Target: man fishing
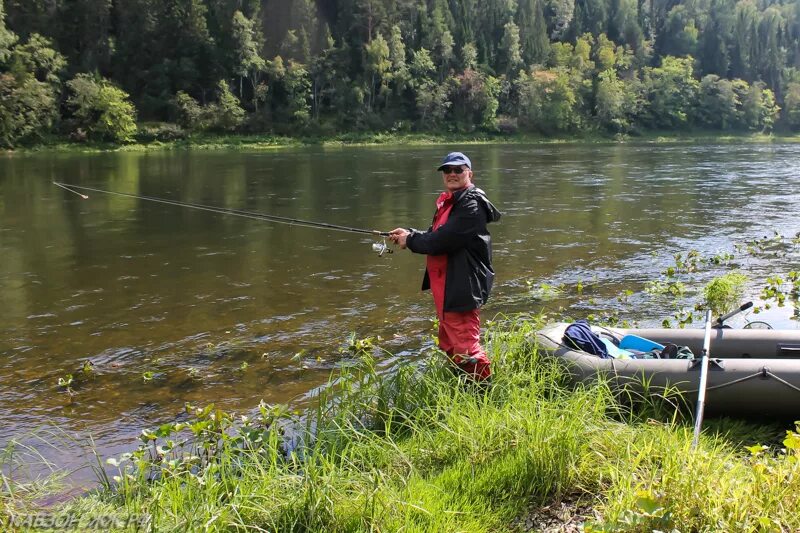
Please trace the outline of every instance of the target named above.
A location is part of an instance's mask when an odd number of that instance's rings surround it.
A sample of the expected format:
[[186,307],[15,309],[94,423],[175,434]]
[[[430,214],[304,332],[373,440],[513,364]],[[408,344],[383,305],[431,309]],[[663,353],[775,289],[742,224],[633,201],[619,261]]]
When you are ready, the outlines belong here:
[[480,343],[480,326],[479,309],[488,299],[494,277],[491,261],[491,238],[486,224],[500,220],[501,214],[492,204],[481,189],[475,187],[472,181],[473,173],[470,159],[461,152],[453,152],[446,156],[437,170],[441,171],[446,190],[438,196],[432,224],[427,231],[398,228],[389,233],[390,239],[402,249],[407,248],[413,252],[427,255],[426,269],[421,288],[432,292],[439,322],[439,346],[447,355],[456,368],[477,381],[486,381],[491,375],[490,362]]

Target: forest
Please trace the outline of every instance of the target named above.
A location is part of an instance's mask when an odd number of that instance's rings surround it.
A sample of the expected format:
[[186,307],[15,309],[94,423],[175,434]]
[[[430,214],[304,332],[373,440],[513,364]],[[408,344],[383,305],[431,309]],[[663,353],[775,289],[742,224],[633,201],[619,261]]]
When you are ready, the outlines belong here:
[[800,130],[800,1],[783,0],[0,0],[0,147],[35,144],[53,136],[78,141],[141,142],[178,139],[197,132],[270,133],[295,136],[323,136],[346,132],[495,132],[565,136],[591,132],[636,135],[651,131],[691,131],[792,132]]

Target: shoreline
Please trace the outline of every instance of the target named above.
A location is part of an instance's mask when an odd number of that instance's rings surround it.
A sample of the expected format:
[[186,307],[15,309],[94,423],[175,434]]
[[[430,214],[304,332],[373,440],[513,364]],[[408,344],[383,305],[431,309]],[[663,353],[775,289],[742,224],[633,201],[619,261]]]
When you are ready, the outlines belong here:
[[411,146],[457,144],[472,145],[495,144],[521,144],[540,145],[563,144],[691,144],[695,143],[746,144],[800,143],[800,134],[771,134],[703,132],[653,132],[643,135],[605,135],[594,133],[561,137],[545,137],[540,135],[486,133],[464,134],[402,133],[378,133],[352,133],[320,137],[312,136],[250,135],[200,134],[190,135],[183,139],[125,144],[105,143],[74,143],[62,138],[51,138],[40,144],[9,150],[0,150],[1,154],[8,156],[36,153],[79,153],[146,152],[184,150],[251,150],[260,151],[307,147],[359,147],[382,146]]

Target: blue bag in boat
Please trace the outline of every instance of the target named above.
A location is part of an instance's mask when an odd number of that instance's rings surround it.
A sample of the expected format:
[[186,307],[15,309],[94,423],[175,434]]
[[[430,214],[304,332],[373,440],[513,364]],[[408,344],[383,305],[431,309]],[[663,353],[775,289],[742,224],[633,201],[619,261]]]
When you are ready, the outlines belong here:
[[592,332],[587,320],[581,319],[567,327],[563,338],[564,344],[571,348],[574,348],[590,354],[597,355],[603,358],[611,358],[606,347],[598,335]]

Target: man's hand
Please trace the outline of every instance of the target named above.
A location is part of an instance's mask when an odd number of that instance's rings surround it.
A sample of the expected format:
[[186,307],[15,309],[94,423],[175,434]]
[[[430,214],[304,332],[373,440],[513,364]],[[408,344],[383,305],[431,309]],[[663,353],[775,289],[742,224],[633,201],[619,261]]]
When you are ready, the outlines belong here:
[[389,232],[389,238],[392,242],[396,244],[402,249],[406,249],[406,240],[410,232],[403,228],[397,228]]

